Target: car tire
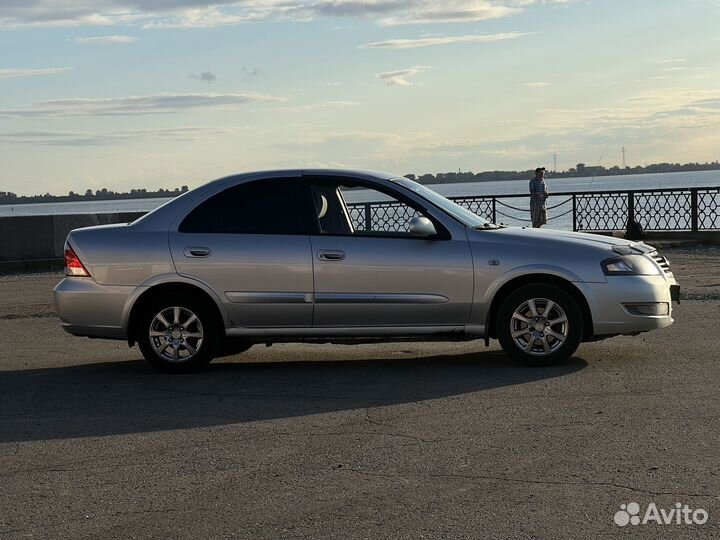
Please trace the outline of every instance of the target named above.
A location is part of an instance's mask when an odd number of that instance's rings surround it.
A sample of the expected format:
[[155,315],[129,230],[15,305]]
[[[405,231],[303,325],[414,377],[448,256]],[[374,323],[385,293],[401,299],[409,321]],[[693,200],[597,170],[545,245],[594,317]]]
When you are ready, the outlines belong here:
[[503,349],[510,357],[526,365],[535,366],[556,365],[570,358],[578,348],[583,336],[583,316],[577,301],[568,293],[558,286],[547,284],[528,284],[514,291],[504,300],[499,309],[496,330],[498,338]]
[[216,355],[221,341],[222,326],[212,308],[207,302],[197,297],[185,295],[169,295],[149,303],[140,314],[137,330],[139,348],[146,360],[155,368],[166,373],[183,373],[196,372],[205,369]]

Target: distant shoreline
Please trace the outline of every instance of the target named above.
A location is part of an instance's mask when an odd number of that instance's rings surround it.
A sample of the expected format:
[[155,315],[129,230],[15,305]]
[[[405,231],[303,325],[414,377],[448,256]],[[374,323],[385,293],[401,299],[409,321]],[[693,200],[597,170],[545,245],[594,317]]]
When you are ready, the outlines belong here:
[[[0,206],[8,206],[49,203],[151,199],[166,198],[173,198],[189,190],[187,186],[171,190],[161,189],[157,191],[148,191],[144,189],[134,189],[129,192],[118,193],[105,189],[93,193],[87,190],[85,194],[51,195],[17,196],[11,193],[0,192]],[[581,164],[566,171],[554,172],[548,171],[548,179],[593,177],[597,178],[618,177],[633,175],[668,174],[720,170],[720,161],[702,164],[655,164],[644,167],[627,167],[623,169],[617,167],[605,168],[601,166],[588,166]],[[479,173],[465,172],[453,172],[421,175],[407,174],[405,176],[426,185],[436,185],[460,183],[475,183],[522,180],[532,178],[534,170],[526,171],[488,171]]]
[[5,206],[11,206],[29,204],[37,204],[71,202],[111,201],[118,200],[137,200],[167,198],[173,198],[182,194],[189,190],[184,186],[186,190],[162,190],[155,192],[145,192],[141,194],[137,192],[121,193],[107,192],[107,194],[91,195],[72,195],[56,196],[52,195],[26,196],[18,196],[14,199],[4,198],[0,197],[0,205]]
[[[590,166],[580,163],[575,167],[564,171],[553,171],[547,170],[547,177],[551,179],[563,178],[592,177],[619,177],[633,175],[666,174],[720,170],[720,162],[716,161],[709,163],[674,164],[668,163],[653,164],[642,167],[638,166],[621,168],[617,166],[606,168],[600,165]],[[419,176],[411,174],[405,176],[424,184],[470,183],[475,182],[508,181],[529,179],[534,176],[534,169],[523,171],[488,171],[480,173],[464,172],[455,172],[432,174],[426,174]]]

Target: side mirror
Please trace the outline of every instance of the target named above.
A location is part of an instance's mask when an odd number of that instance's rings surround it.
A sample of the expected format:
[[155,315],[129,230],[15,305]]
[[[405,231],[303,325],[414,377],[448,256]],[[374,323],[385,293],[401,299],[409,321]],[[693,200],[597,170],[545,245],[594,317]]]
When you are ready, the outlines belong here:
[[421,236],[426,237],[433,236],[437,234],[437,232],[432,222],[426,217],[416,216],[410,220],[409,225],[409,229],[410,233],[417,236]]

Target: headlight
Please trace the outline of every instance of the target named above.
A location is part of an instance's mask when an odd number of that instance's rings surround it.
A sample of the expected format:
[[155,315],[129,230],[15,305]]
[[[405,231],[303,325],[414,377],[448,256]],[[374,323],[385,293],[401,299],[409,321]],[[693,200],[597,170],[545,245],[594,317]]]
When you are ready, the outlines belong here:
[[601,263],[605,275],[660,275],[660,270],[655,264],[643,255],[623,255],[623,256],[611,258],[606,260]]

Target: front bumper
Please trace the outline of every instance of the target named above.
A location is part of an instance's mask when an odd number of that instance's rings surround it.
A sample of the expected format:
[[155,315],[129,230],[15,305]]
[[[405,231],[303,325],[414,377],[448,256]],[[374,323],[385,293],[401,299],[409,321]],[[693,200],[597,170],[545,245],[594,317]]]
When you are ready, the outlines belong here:
[[[593,335],[600,336],[637,333],[667,327],[674,322],[672,316],[673,300],[678,301],[679,297],[673,298],[676,293],[671,294],[671,286],[678,286],[674,279],[663,276],[609,276],[606,283],[578,283],[587,300],[593,317]],[[669,304],[668,315],[632,315],[624,308],[623,304],[661,303]]]
[[126,332],[123,326],[123,316],[126,304],[130,296],[137,287],[131,286],[111,286],[98,284],[90,277],[66,277],[53,289],[56,311],[61,321],[62,328],[73,335],[114,339],[126,339]]

